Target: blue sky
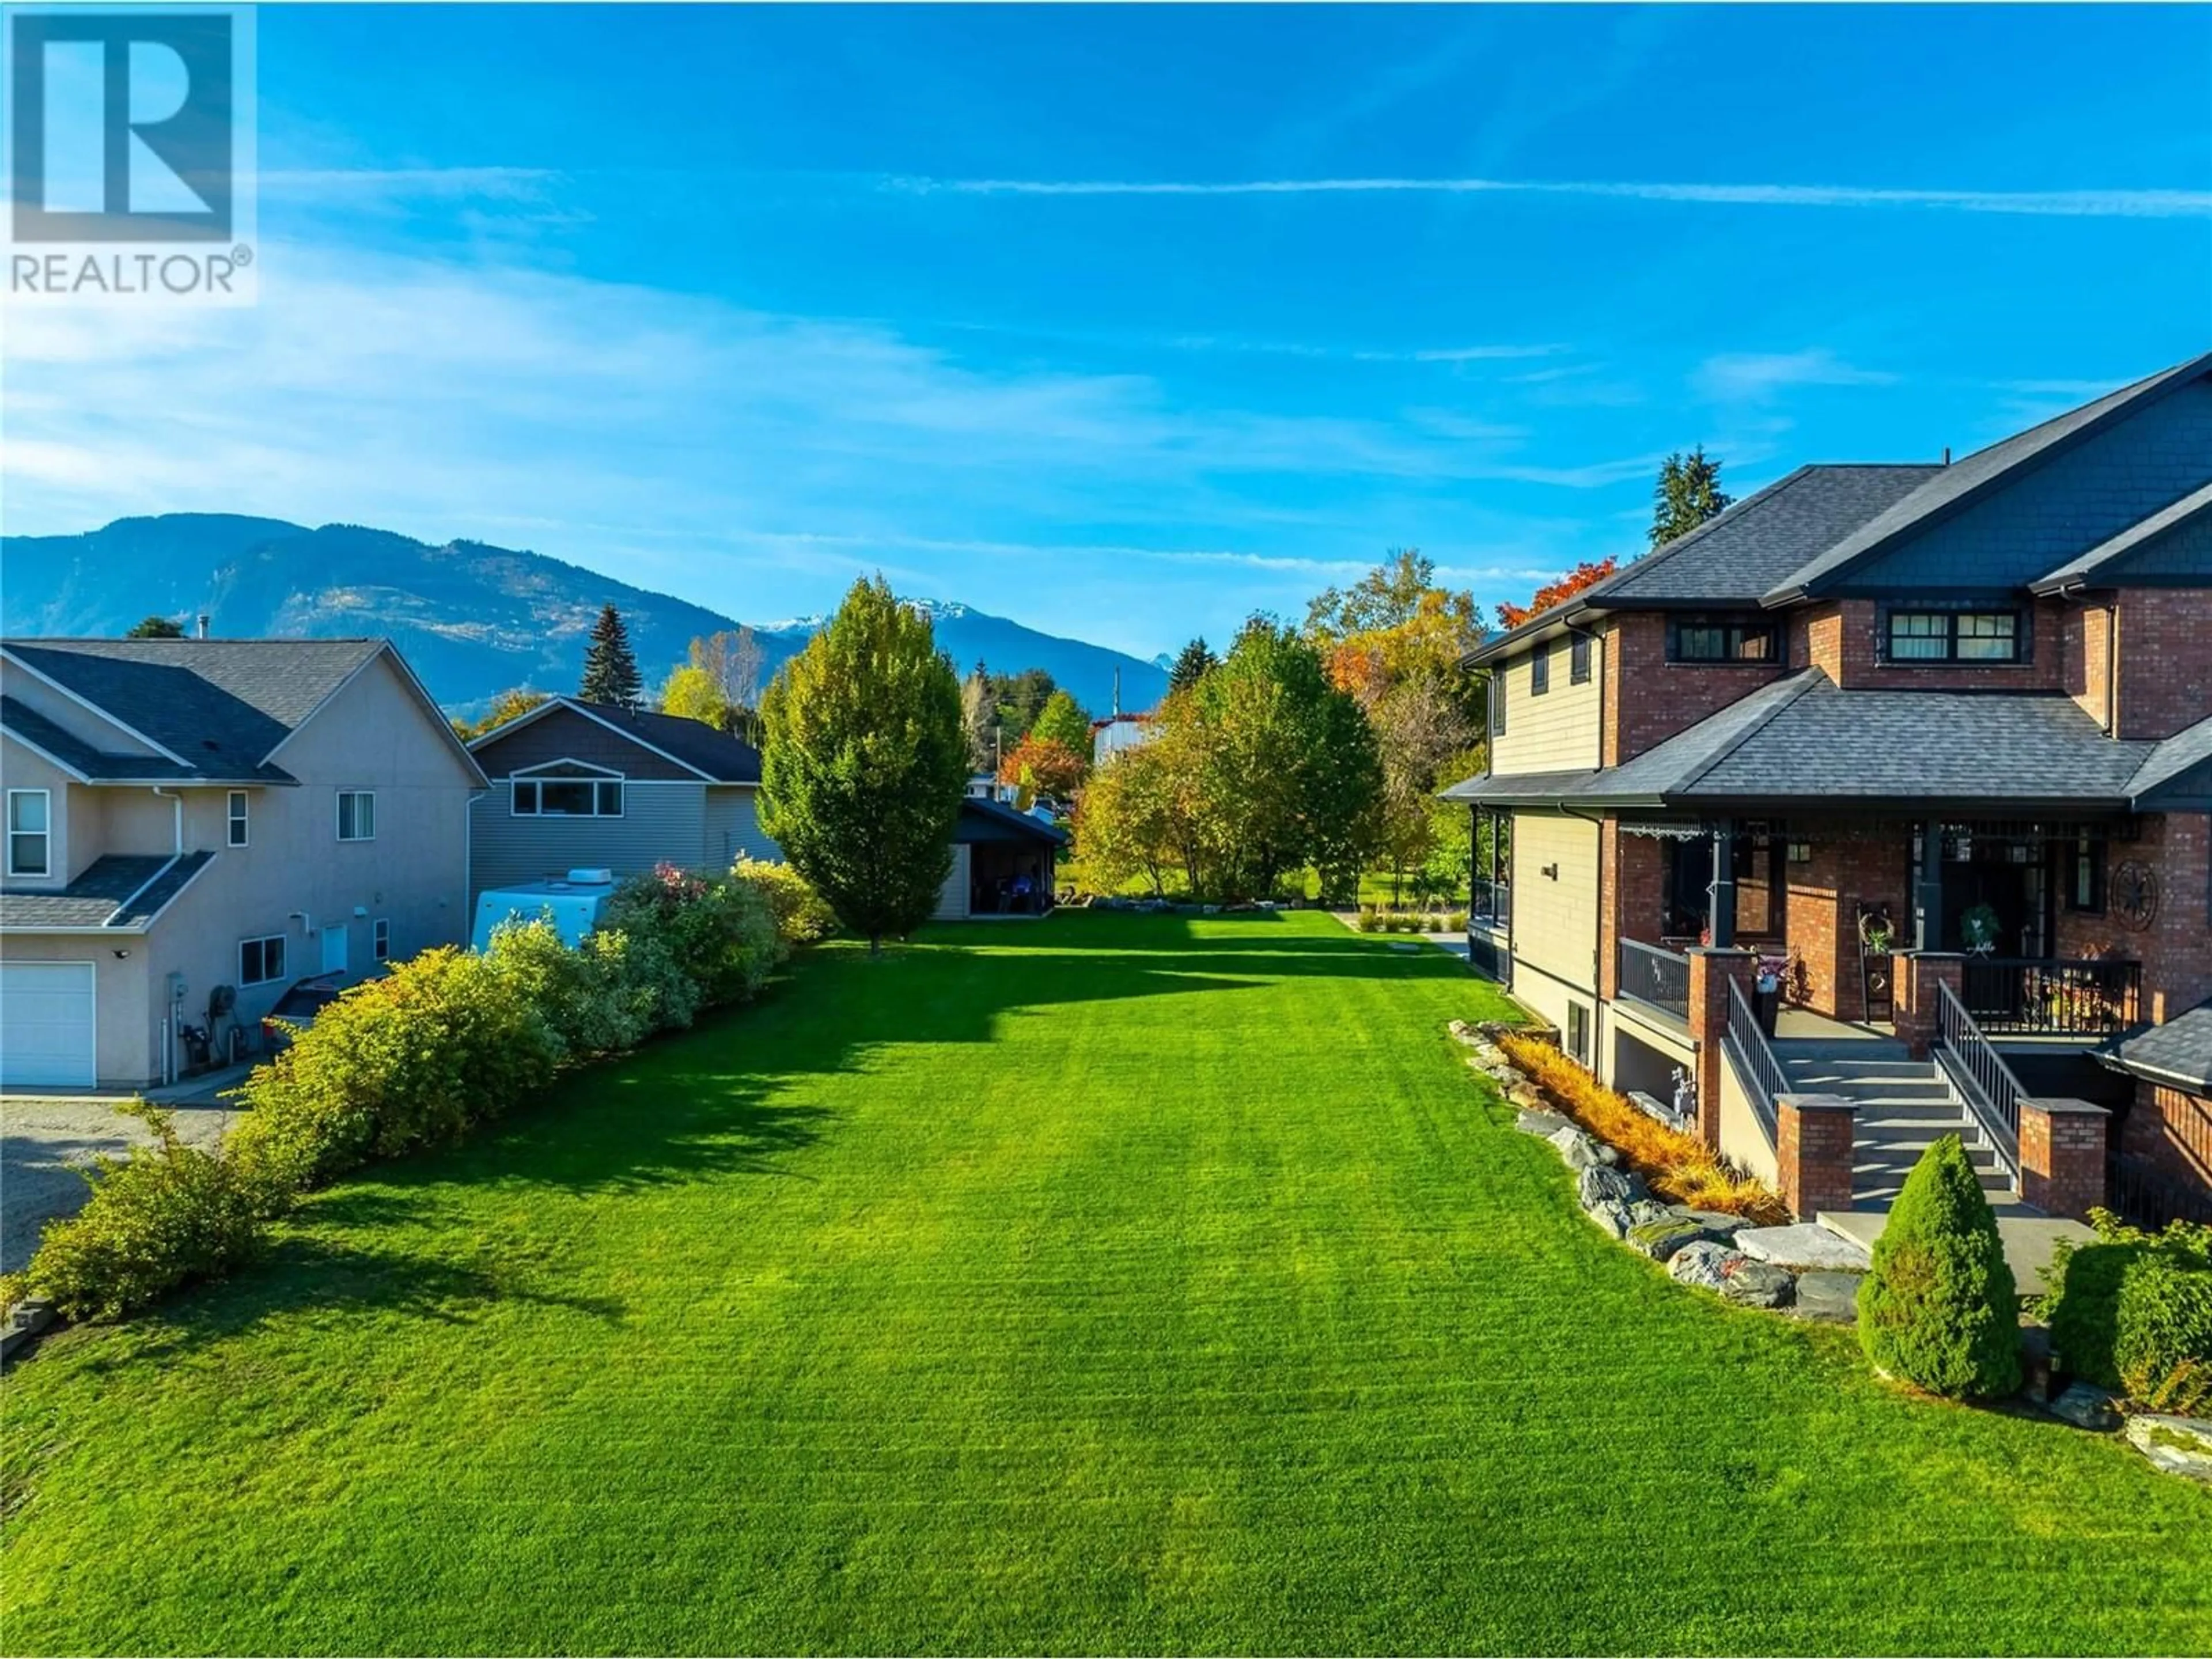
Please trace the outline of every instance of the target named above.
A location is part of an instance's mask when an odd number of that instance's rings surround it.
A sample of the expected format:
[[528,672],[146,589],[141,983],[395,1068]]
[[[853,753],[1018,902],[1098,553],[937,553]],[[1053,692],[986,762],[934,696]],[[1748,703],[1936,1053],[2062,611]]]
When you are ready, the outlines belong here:
[[165,509],[246,511],[532,547],[761,621],[828,608],[855,571],[1148,655],[1347,579],[1394,545],[1418,545],[1486,601],[1514,597],[1581,558],[1638,550],[1658,458],[1703,441],[1741,494],[1806,460],[1927,459],[1969,448],[2212,344],[2212,8],[2027,8],[422,9],[316,7],[259,11],[260,305],[197,315],[16,310],[7,319],[5,528],[44,533]]

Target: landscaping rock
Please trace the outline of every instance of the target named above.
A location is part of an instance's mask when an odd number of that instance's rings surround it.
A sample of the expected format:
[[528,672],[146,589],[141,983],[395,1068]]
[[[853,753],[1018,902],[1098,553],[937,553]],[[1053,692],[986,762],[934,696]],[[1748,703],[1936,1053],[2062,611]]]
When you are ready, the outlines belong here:
[[1569,1124],[1548,1138],[1549,1141],[1559,1152],[1571,1169],[1580,1170],[1599,1163],[1596,1141],[1578,1128]]
[[2212,1484],[2212,1421],[2157,1413],[2132,1415],[2125,1420],[2126,1438],[2160,1470]]
[[1633,1224],[1629,1206],[1618,1201],[1608,1201],[1588,1207],[1585,1212],[1615,1240],[1624,1237]]
[[1627,1206],[1628,1226],[1643,1225],[1672,1218],[1672,1212],[1665,1206],[1647,1197],[1631,1201]]
[[1733,1237],[1736,1247],[1754,1258],[1793,1269],[1863,1273],[1871,1265],[1868,1251],[1858,1243],[1816,1224],[1804,1223],[1784,1227],[1739,1229]]
[[2087,1382],[2075,1382],[2047,1404],[2051,1414],[2085,1430],[2098,1431],[2109,1431],[2118,1425],[2119,1418],[2112,1393]]
[[1856,1292],[1863,1276],[1861,1273],[1816,1270],[1797,1274],[1791,1311],[1798,1316],[1824,1322],[1851,1325],[1856,1322]]
[[1737,1215],[1683,1206],[1671,1206],[1673,1213],[1697,1222],[1717,1237],[1732,1242],[1737,1235],[1749,1224],[1746,1218]]
[[1733,1252],[1719,1291],[1724,1299],[1741,1305],[1765,1309],[1788,1307],[1794,1299],[1796,1277],[1784,1268]]
[[1548,1139],[1563,1129],[1571,1127],[1566,1119],[1553,1112],[1522,1110],[1517,1112],[1515,1126],[1519,1131]]
[[1616,1203],[1624,1206],[1642,1195],[1637,1189],[1643,1183],[1637,1178],[1601,1164],[1584,1168],[1580,1173],[1577,1184],[1577,1199],[1584,1209],[1591,1209],[1602,1203]]
[[1626,1237],[1629,1245],[1656,1261],[1667,1262],[1683,1247],[1710,1237],[1700,1225],[1670,1214],[1664,1218],[1632,1226]]
[[1668,1261],[1669,1275],[1679,1282],[1718,1292],[1725,1281],[1728,1263],[1747,1261],[1740,1253],[1717,1241],[1698,1239],[1684,1245]]
[[1455,1040],[1469,1046],[1479,1047],[1490,1046],[1480,1032],[1463,1020],[1455,1018],[1448,1023],[1447,1031]]
[[1543,1094],[1524,1082],[1507,1089],[1508,1098],[1514,1103],[1529,1110],[1548,1109],[1548,1103]]

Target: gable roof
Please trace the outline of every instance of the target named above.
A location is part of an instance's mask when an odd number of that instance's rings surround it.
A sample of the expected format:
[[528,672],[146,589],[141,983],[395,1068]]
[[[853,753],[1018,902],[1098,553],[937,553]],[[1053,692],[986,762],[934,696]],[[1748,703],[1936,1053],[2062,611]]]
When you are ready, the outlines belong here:
[[15,638],[0,641],[0,654],[159,750],[164,764],[143,756],[99,750],[9,698],[0,717],[29,744],[44,750],[60,733],[69,754],[50,752],[58,763],[94,780],[295,784],[298,781],[270,757],[368,664],[386,653],[428,720],[476,771],[437,707],[388,641],[380,639],[115,640]]
[[1984,805],[2017,810],[2038,805],[2114,811],[2131,805],[2136,777],[2158,744],[2115,741],[2070,698],[2058,693],[1987,694],[1838,688],[1822,670],[1814,667],[1759,689],[1617,768],[1577,774],[1476,778],[1443,792],[1445,799],[1496,805],[1717,808],[1741,804]]
[[2209,717],[2155,744],[2130,784],[2138,810],[2188,810],[2197,806],[2212,807],[2212,717]]
[[580,715],[692,772],[706,782],[757,785],[761,778],[761,757],[756,747],[699,720],[651,711],[635,710],[558,695],[469,743],[471,754],[480,753],[556,711],[564,709]]
[[2125,386],[1977,452],[1938,471],[1912,492],[1776,584],[1762,598],[1771,606],[1818,594],[1850,569],[1989,495],[2024,470],[2080,441],[2212,369],[2212,351]]
[[2074,558],[2030,585],[2036,593],[2047,593],[2095,582],[2130,556],[2169,533],[2212,516],[2212,483],[2209,483]]
[[1471,664],[1486,661],[1584,612],[1634,606],[1691,604],[1755,606],[1771,586],[1904,497],[1942,468],[1930,464],[1807,465],[1736,502],[1713,518],[1630,563],[1563,604],[1478,647],[1466,659]]

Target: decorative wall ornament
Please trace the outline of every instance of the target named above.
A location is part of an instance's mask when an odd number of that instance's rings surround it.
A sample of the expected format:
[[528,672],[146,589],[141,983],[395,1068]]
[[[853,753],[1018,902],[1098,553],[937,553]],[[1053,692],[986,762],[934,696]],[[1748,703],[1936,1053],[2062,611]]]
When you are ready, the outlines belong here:
[[2131,859],[2118,865],[2111,873],[2108,884],[2108,907],[2117,921],[2131,930],[2141,931],[2148,928],[2157,915],[2160,896],[2156,873],[2148,864]]

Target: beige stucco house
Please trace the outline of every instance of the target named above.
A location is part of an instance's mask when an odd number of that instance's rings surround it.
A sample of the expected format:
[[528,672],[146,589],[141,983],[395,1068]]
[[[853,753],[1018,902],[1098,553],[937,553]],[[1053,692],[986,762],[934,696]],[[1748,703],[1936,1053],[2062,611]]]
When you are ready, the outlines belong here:
[[327,971],[357,979],[391,960],[465,939],[469,802],[485,778],[392,645],[384,640],[9,640],[0,641],[0,791],[4,793],[4,878],[0,878],[0,1086],[140,1087],[173,1077],[186,1060],[182,1027],[210,1028],[212,994],[229,988],[230,1015],[212,1022],[219,1051],[233,1022],[253,1042],[259,1018],[297,979]]

